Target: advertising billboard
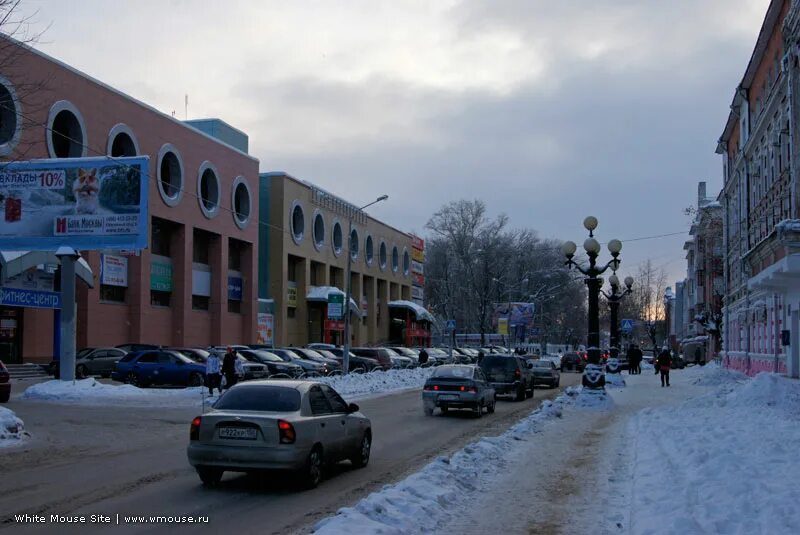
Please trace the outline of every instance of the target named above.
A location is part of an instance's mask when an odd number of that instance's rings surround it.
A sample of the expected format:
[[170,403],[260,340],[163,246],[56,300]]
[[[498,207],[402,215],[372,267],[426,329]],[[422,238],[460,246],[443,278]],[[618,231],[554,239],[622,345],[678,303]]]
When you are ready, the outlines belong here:
[[123,256],[107,254],[101,254],[100,277],[101,284],[113,286],[128,287],[128,258]]
[[148,242],[148,157],[113,158],[98,157],[90,158],[59,159],[4,163],[0,164],[0,205],[5,213],[0,220],[0,250],[33,250],[52,251],[61,246],[69,246],[78,250],[120,249],[144,249]]
[[515,327],[521,326],[527,329],[532,327],[534,314],[534,304],[522,302],[511,302],[511,309],[509,315],[509,303],[496,304],[493,314],[493,325],[497,326],[500,319],[505,319],[508,326]]
[[260,344],[273,345],[274,321],[274,315],[267,313],[259,312],[257,315],[257,343]]

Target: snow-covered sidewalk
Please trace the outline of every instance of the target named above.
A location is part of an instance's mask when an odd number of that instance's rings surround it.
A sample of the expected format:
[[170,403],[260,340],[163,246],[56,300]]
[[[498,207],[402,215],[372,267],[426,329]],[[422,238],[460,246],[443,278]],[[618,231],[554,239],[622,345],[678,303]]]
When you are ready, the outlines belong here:
[[18,445],[28,436],[24,429],[24,424],[22,420],[16,416],[14,412],[4,407],[0,407],[0,448]]
[[800,382],[765,373],[751,380],[735,372],[711,366],[672,371],[672,386],[664,389],[653,372],[635,376],[624,375],[628,387],[608,389],[613,402],[599,410],[584,410],[574,390],[547,404],[499,437],[483,438],[450,457],[437,460],[395,485],[390,485],[317,524],[317,534],[360,533],[570,533],[645,534],[763,533],[776,534],[800,532],[800,511],[795,506],[800,499],[800,463],[795,462],[794,445],[800,443]]

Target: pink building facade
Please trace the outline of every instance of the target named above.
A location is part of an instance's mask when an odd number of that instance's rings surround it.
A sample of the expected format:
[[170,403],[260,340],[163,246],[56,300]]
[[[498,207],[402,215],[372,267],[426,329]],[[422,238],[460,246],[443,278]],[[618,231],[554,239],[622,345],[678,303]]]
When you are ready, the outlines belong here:
[[[149,192],[150,224],[150,247],[137,253],[117,251],[82,251],[95,275],[94,289],[78,284],[78,347],[97,347],[131,342],[181,346],[255,342],[257,299],[258,219],[258,160],[247,154],[246,136],[219,121],[214,121],[241,140],[236,147],[156,110],[44,54],[18,45],[2,48],[0,83],[0,98],[11,95],[3,102],[13,103],[14,115],[8,115],[8,106],[4,107],[4,124],[15,117],[13,132],[0,138],[0,162],[43,158],[148,155],[150,160]],[[16,344],[24,362],[47,362],[53,355],[53,312],[35,309],[6,310],[0,310],[0,316],[14,316],[19,332],[3,334]],[[113,264],[117,274],[112,282],[99,275]]]

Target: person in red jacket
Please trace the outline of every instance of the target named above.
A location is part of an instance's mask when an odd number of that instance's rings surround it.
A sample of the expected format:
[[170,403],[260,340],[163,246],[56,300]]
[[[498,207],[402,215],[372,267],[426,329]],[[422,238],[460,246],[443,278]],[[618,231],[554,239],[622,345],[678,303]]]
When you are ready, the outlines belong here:
[[657,358],[656,363],[658,369],[660,373],[662,387],[670,387],[669,376],[671,361],[671,355],[669,349],[665,346],[664,346]]

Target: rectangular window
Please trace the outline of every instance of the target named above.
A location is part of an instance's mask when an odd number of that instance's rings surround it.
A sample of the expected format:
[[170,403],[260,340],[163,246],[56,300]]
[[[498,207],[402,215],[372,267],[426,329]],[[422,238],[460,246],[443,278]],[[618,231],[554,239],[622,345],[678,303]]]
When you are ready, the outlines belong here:
[[161,291],[155,290],[151,290],[151,305],[156,306],[169,307],[171,299],[171,292]]
[[237,242],[233,240],[229,240],[228,261],[228,269],[230,270],[241,271],[241,248]]
[[100,302],[125,303],[126,301],[126,287],[106,285],[101,284],[100,289]]
[[210,298],[206,296],[192,295],[192,309],[197,310],[208,311],[210,303]]
[[237,313],[237,314],[241,313],[241,301],[235,300],[230,300],[229,298],[228,303],[228,312],[231,313]]
[[210,234],[195,229],[193,236],[193,262],[206,265],[210,265],[210,256],[209,252],[211,245],[211,238]]
[[151,253],[157,255],[168,257],[170,257],[171,229],[167,223],[157,218],[153,218],[151,226]]
[[287,317],[290,318],[295,318],[295,313],[296,309],[293,307],[288,307],[287,310]]

